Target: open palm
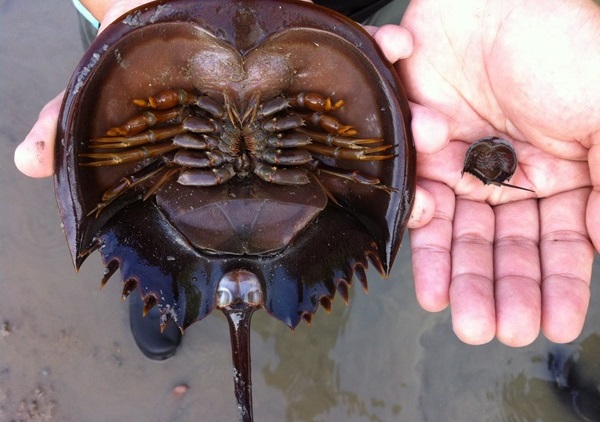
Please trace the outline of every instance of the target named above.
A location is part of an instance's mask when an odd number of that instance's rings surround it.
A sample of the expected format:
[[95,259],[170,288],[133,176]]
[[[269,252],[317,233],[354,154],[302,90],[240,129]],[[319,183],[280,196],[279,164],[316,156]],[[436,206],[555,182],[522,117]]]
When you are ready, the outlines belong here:
[[[600,210],[597,195],[592,189],[600,179],[596,145],[600,140],[600,44],[596,41],[600,30],[600,10],[593,2],[574,0],[548,6],[546,2],[533,0],[504,2],[413,0],[402,23],[414,36],[414,53],[398,67],[414,109],[413,131],[417,145],[419,184],[431,194],[436,204],[433,222],[410,233],[417,295],[423,308],[436,311],[451,305],[454,328],[459,337],[468,343],[484,343],[496,336],[504,343],[516,346],[530,343],[537,337],[540,327],[551,341],[570,341],[580,333],[589,301],[589,286],[594,249],[600,245],[600,226],[596,216]],[[485,186],[472,175],[461,177],[464,155],[471,142],[492,134],[513,142],[520,163],[510,183],[533,189],[535,193],[503,187]]]

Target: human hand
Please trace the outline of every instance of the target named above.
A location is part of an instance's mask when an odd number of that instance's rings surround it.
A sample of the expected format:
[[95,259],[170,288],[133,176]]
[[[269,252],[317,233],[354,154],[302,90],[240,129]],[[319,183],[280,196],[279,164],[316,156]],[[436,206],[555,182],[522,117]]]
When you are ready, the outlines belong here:
[[[450,304],[454,330],[462,341],[477,345],[495,338],[508,345],[520,346],[532,343],[541,329],[552,342],[568,342],[577,337],[582,328],[590,296],[589,287],[594,250],[600,247],[600,198],[596,189],[600,183],[600,46],[600,8],[591,1],[571,0],[551,4],[537,0],[489,1],[413,0],[401,24],[413,34],[415,52],[397,66],[413,107],[413,133],[417,147],[419,185],[428,191],[435,202],[435,215],[431,223],[410,233],[416,293],[422,308],[437,312]],[[483,184],[469,174],[460,178],[465,152],[472,141],[492,135],[509,139],[517,150],[519,166],[510,183],[535,190],[535,193]]]
[[[48,177],[53,174],[54,166],[54,155],[55,139],[58,118],[64,93],[63,91],[44,106],[31,130],[24,140],[15,151],[14,160],[18,169],[26,175],[37,178]],[[99,33],[109,24],[121,15],[134,8],[151,1],[152,0],[97,0],[82,2],[86,7],[101,23]]]

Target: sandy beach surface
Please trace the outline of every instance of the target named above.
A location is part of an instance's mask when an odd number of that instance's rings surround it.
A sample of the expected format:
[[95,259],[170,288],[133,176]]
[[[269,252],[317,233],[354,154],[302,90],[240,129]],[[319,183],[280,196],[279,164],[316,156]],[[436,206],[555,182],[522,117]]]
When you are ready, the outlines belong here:
[[[28,132],[42,106],[65,87],[82,53],[75,11],[69,0],[0,0],[0,140],[5,154],[0,155],[0,421],[37,422],[54,421],[95,422],[236,421],[237,415],[233,393],[228,328],[219,312],[192,326],[187,332],[178,355],[161,363],[146,359],[137,348],[128,328],[128,306],[120,301],[121,284],[116,275],[101,292],[98,287],[103,270],[98,253],[91,256],[78,274],[73,270],[56,207],[52,179],[34,180],[21,175],[13,165],[13,150]],[[598,358],[600,315],[596,265],[591,309],[583,334],[574,345],[558,347],[541,337],[529,347],[512,349],[495,342],[479,347],[466,346],[454,337],[448,311],[433,315],[420,309],[414,297],[409,251],[406,243],[387,282],[371,270],[369,295],[354,285],[347,308],[338,297],[330,315],[320,309],[309,328],[303,323],[293,332],[261,311],[254,316],[252,344],[255,420],[268,422],[359,421],[543,421],[547,422],[576,420],[555,396],[547,366],[548,353],[558,350],[578,350]]]

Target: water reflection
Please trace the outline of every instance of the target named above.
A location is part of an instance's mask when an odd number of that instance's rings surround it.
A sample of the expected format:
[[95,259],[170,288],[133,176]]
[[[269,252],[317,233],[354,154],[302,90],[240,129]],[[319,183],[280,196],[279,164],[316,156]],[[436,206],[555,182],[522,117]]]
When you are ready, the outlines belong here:
[[[473,421],[525,421],[529,422],[600,421],[598,386],[600,382],[600,337],[589,328],[578,341],[568,345],[555,345],[541,338],[528,347],[514,349],[502,345],[497,342],[477,347],[468,346],[447,337],[448,322],[442,322],[422,336],[423,356],[419,366],[422,376],[420,404],[424,420]],[[598,316],[593,311],[588,326],[597,326]],[[567,379],[569,384],[559,388],[557,381],[565,384]]]
[[347,322],[347,314],[336,305],[328,317],[322,308],[314,325],[320,325],[319,330],[312,327],[299,327],[296,333],[287,333],[277,339],[273,352],[277,355],[278,360],[275,364],[266,366],[261,371],[266,383],[282,390],[287,402],[285,415],[287,421],[306,420],[314,420],[318,415],[327,413],[334,407],[338,405],[340,400],[339,389],[335,379],[335,358],[331,355],[331,351],[335,345],[340,331]]
[[553,347],[549,355],[548,366],[553,377],[552,384],[560,402],[580,420],[587,421],[600,421],[600,337],[599,333],[594,333],[575,345],[561,345]]
[[[285,421],[316,421],[337,420],[380,421],[403,420],[403,404],[406,398],[404,392],[410,378],[410,366],[414,359],[411,346],[402,351],[400,326],[411,327],[402,317],[407,309],[402,309],[404,302],[414,301],[414,297],[406,287],[412,283],[412,278],[406,277],[408,272],[398,270],[393,271],[390,281],[382,281],[376,271],[369,271],[369,295],[365,294],[360,284],[355,280],[351,289],[348,308],[340,297],[336,297],[330,315],[320,308],[311,325],[301,324],[293,333],[281,325],[259,317],[254,322],[253,327],[262,341],[272,342],[277,359],[267,363],[259,370],[266,383],[282,392],[286,399]],[[400,260],[404,263],[397,268],[410,268],[407,264],[409,257],[408,252],[404,251]],[[407,373],[398,376],[403,370]]]

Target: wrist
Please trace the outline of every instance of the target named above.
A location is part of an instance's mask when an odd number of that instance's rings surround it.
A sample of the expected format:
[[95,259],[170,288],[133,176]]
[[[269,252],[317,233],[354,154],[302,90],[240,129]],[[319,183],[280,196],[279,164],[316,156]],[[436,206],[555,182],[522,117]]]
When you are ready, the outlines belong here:
[[98,27],[100,22],[102,21],[105,16],[107,11],[114,2],[114,0],[73,0],[74,5],[83,16],[89,21],[93,24],[97,23],[96,27]]
[[149,3],[154,0],[72,0],[75,6],[81,14],[97,28],[99,27],[101,22],[105,26],[121,15],[131,10],[144,4]]
[[97,19],[95,15],[89,10],[87,6],[83,4],[80,0],[71,0],[74,6],[82,17],[86,19],[95,29],[98,29],[100,25],[99,19]]

